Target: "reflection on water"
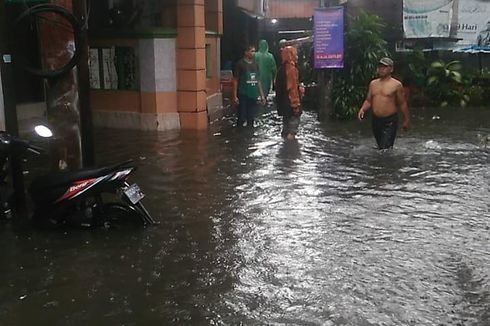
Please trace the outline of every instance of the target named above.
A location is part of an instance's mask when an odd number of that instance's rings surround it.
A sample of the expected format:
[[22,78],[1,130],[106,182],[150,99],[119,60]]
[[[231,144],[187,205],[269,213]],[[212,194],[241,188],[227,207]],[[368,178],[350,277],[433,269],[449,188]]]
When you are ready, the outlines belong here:
[[433,119],[430,112],[416,112],[413,131],[399,135],[394,150],[383,152],[376,151],[368,123],[318,123],[313,114],[305,112],[298,141],[284,142],[280,136],[281,121],[272,113],[264,114],[255,129],[234,129],[229,118],[214,122],[210,131],[193,133],[159,133],[100,130],[96,134],[98,162],[111,163],[131,158],[138,162],[139,169],[134,179],[148,195],[144,202],[161,225],[150,229],[47,232],[16,227],[15,223],[1,223],[0,234],[3,257],[0,271],[4,281],[0,288],[0,325],[35,325],[41,318],[52,325],[160,325],[164,324],[263,325],[490,325],[490,182],[490,151],[481,141],[483,135],[490,135],[489,110],[475,112],[473,117],[462,111],[437,112],[441,119]]

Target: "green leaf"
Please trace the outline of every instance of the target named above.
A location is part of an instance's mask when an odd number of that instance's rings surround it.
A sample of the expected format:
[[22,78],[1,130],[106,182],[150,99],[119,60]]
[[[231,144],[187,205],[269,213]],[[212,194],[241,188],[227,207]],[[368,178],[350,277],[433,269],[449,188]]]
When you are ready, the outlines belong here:
[[433,62],[430,66],[433,68],[444,68],[444,63],[440,61],[437,61]]
[[460,61],[451,61],[453,62],[449,62],[446,66],[447,69],[451,70],[455,71],[454,70],[458,71],[462,69],[462,63],[461,65]]
[[428,78],[427,83],[429,85],[436,84],[434,83],[438,82],[438,77],[436,76],[432,76]]
[[460,83],[462,82],[462,77],[461,73],[460,73],[456,71],[452,71],[451,74],[452,81],[453,80],[457,82]]

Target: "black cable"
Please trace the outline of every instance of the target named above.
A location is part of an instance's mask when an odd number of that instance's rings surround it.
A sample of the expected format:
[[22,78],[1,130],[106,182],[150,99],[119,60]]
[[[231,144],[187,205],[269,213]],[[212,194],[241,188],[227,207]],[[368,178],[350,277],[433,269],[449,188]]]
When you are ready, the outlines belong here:
[[[14,23],[14,30],[18,31],[21,25],[24,20],[30,18],[34,15],[41,13],[53,13],[58,15],[65,19],[73,28],[73,33],[75,48],[72,58],[64,65],[59,68],[54,69],[44,68],[37,68],[30,64],[22,51],[14,51],[14,63],[29,73],[45,78],[53,78],[66,73],[72,69],[79,61],[81,51],[80,46],[80,39],[82,30],[82,26],[75,16],[63,7],[50,4],[41,4],[29,8],[19,15],[19,16]],[[41,19],[47,19],[49,18],[43,17]]]

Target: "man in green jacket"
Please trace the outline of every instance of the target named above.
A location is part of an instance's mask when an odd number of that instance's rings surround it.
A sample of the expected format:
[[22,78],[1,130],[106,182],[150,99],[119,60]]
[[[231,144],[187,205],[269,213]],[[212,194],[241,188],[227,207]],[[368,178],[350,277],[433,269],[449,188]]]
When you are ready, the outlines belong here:
[[259,98],[262,105],[266,105],[266,100],[261,86],[260,77],[260,72],[257,64],[253,61],[255,50],[255,46],[249,46],[244,49],[242,60],[241,59],[236,63],[234,73],[232,98],[231,99],[233,105],[237,106],[237,126],[240,127],[246,125],[250,127],[254,127],[254,121],[258,107],[257,102]]
[[259,45],[259,51],[255,53],[254,57],[254,61],[257,63],[260,75],[260,80],[264,95],[266,98],[276,77],[277,69],[276,62],[273,55],[268,51],[269,49],[268,44],[266,40],[260,40]]

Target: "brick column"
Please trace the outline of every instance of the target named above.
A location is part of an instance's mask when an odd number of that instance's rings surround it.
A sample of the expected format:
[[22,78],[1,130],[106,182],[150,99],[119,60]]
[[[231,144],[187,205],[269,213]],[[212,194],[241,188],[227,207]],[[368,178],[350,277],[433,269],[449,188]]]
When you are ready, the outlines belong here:
[[206,107],[206,86],[205,63],[205,9],[204,0],[179,0],[177,6],[177,77],[178,109],[182,129],[206,129],[208,125],[208,119]]
[[205,15],[206,23],[206,30],[215,32],[219,34],[223,34],[223,0],[206,0],[206,11]]

